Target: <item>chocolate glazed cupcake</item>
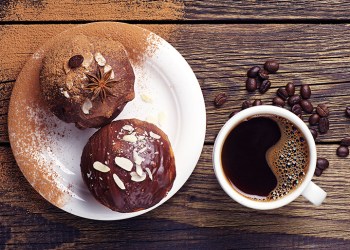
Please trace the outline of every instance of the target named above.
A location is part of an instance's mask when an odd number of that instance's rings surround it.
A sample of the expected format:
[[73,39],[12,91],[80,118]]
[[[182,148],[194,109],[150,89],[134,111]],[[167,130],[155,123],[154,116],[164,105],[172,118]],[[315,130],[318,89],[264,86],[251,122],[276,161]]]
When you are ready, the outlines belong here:
[[43,60],[43,65],[40,74],[40,83],[44,98],[50,106],[50,110],[60,119],[68,123],[74,123],[77,127],[82,129],[91,127],[98,128],[111,122],[123,109],[127,102],[131,101],[134,97],[134,86],[135,76],[131,65],[125,50],[122,44],[116,41],[100,37],[88,37],[84,35],[79,35],[72,38],[58,42],[47,52]]
[[127,120],[119,120],[105,126],[98,131],[90,138],[83,151],[81,159],[81,166],[82,176],[91,193],[99,202],[115,211],[122,212],[133,212],[146,209],[153,206],[162,200],[167,194],[171,188],[175,179],[176,173],[174,155],[169,141],[165,133],[156,126],[152,124],[135,119],[129,119]]

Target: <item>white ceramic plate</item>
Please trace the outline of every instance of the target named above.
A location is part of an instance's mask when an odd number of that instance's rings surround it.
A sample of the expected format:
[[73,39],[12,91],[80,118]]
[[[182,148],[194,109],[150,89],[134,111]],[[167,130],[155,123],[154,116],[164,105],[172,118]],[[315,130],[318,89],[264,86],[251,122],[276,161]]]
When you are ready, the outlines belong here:
[[[135,88],[136,98],[128,104],[117,119],[132,118],[137,118],[141,120],[152,120],[168,135],[174,151],[176,164],[176,177],[173,187],[166,197],[158,204],[146,210],[130,213],[119,213],[111,210],[97,202],[90,193],[81,178],[80,165],[80,156],[88,138],[97,130],[93,129],[82,130],[76,129],[73,124],[67,124],[59,120],[48,111],[46,105],[40,99],[40,92],[38,86],[38,76],[42,58],[49,45],[45,45],[30,58],[17,80],[11,98],[9,114],[9,134],[12,148],[17,162],[26,178],[39,193],[51,203],[68,212],[81,217],[98,220],[119,220],[141,215],[157,207],[173,196],[184,184],[190,176],[194,169],[200,156],[204,141],[206,120],[204,99],[198,82],[190,67],[183,57],[169,43],[157,36],[158,40],[157,50],[148,57],[141,66],[133,65],[136,77]],[[119,31],[117,26],[130,25],[118,23],[92,23],[94,24],[81,25],[66,32],[71,33],[84,31],[85,27],[94,28],[100,25],[108,26],[110,31],[116,27],[115,33]],[[142,100],[141,94],[145,94],[153,99],[152,103],[147,103]],[[158,120],[159,114],[165,115],[165,119]],[[135,31],[140,32],[141,28],[135,26]]]

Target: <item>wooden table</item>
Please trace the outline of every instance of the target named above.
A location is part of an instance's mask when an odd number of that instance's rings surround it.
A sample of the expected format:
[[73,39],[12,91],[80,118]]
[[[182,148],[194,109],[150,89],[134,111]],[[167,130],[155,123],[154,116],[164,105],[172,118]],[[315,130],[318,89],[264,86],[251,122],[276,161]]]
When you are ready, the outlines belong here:
[[[24,1],[1,1],[0,6],[0,206],[0,248],[68,249],[91,248],[97,249],[112,248],[143,248],[147,249],[182,248],[313,248],[350,249],[350,167],[347,159],[338,158],[335,153],[341,139],[350,132],[350,119],[344,116],[344,107],[350,104],[350,31],[348,12],[350,5],[346,0],[332,1],[323,0],[297,1],[221,1],[217,0],[199,1],[121,1],[30,0]],[[27,59],[45,40],[62,31],[75,25],[99,20],[122,21],[141,25],[164,37],[182,54],[192,67],[201,85],[207,108],[207,132],[202,155],[192,176],[176,195],[160,207],[144,215],[124,221],[102,222],[83,219],[64,212],[47,202],[28,184],[15,163],[8,140],[7,125],[7,111],[12,88],[17,75]],[[317,143],[319,155],[330,159],[330,166],[321,177],[315,177],[314,181],[328,192],[328,197],[322,206],[314,207],[301,197],[286,207],[270,211],[256,211],[245,208],[228,198],[217,182],[212,168],[211,155],[215,136],[228,118],[229,112],[239,109],[243,100],[259,98],[268,104],[278,88],[291,81],[310,84],[313,92],[312,100],[314,104],[326,103],[331,110],[329,134],[319,136]],[[248,95],[244,87],[245,75],[250,66],[263,64],[268,58],[275,58],[281,63],[280,72],[272,77],[272,89],[263,95],[257,93]],[[220,92],[226,92],[229,97],[223,108],[214,108],[213,98]],[[12,46],[4,47],[9,41]]]

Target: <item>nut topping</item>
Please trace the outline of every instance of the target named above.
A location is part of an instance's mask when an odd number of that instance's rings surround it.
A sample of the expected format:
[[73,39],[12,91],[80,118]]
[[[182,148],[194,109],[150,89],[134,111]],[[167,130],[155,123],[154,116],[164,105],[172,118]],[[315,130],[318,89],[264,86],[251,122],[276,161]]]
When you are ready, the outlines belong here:
[[125,141],[133,143],[137,142],[137,136],[136,138],[135,133],[133,133],[129,135],[124,135],[122,139]]
[[151,131],[150,132],[150,136],[154,138],[155,139],[160,139],[161,137],[157,134],[156,134]]
[[91,101],[89,100],[91,99],[86,99],[82,106],[82,110],[84,114],[90,114],[90,110],[92,107],[93,106]]
[[146,172],[147,172],[150,179],[153,180],[153,177],[151,172],[149,168],[145,168]]
[[98,171],[105,173],[110,171],[110,168],[104,164],[98,161],[97,161],[93,163],[93,168]]
[[132,167],[133,167],[133,163],[128,159],[123,157],[115,157],[115,162],[118,166],[127,171],[131,171]]
[[113,174],[113,178],[115,182],[120,189],[125,190],[125,186],[121,179],[115,174]]
[[132,181],[137,182],[141,182],[145,180],[146,176],[147,175],[143,172],[142,176],[139,176],[136,172],[132,172],[130,173],[131,179]]
[[101,53],[97,52],[94,57],[95,57],[95,60],[99,66],[104,67],[106,63],[106,59],[103,57]]

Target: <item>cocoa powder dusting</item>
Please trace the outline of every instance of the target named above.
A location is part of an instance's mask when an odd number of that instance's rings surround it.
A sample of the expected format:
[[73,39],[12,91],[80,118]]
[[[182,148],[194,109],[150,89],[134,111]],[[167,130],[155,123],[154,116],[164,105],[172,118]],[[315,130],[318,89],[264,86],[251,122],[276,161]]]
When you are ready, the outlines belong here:
[[59,21],[64,20],[89,20],[93,21],[98,20],[178,20],[183,18],[184,14],[184,1],[174,0],[151,1],[145,0],[136,1],[130,0],[107,1],[102,4],[98,1],[92,0],[81,1],[71,0],[64,0],[60,1],[54,0],[48,0],[44,1],[38,0],[28,0],[24,1],[10,0],[2,0],[0,3],[0,17],[5,21],[28,21],[32,20],[39,21],[55,20]]

